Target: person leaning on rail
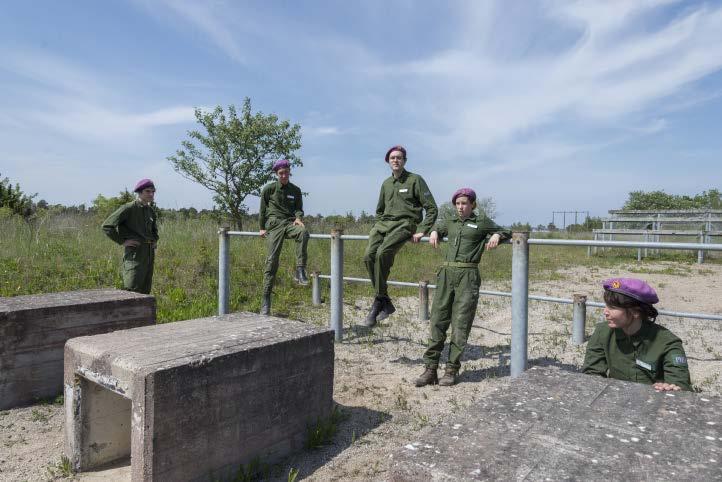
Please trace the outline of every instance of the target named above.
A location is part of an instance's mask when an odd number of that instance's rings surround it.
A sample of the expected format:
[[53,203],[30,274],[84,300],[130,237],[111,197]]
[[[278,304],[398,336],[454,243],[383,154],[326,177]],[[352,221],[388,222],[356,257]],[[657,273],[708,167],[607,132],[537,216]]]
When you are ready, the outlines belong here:
[[[462,188],[453,193],[452,200],[456,213],[448,218],[438,222],[431,233],[429,241],[434,248],[438,248],[440,240],[446,236],[449,241],[444,262],[437,275],[437,285],[434,296],[430,324],[430,336],[427,349],[424,354],[425,372],[414,382],[417,387],[438,383],[447,386],[455,384],[460,365],[460,360],[466,344],[475,315],[479,297],[480,275],[478,267],[483,251],[496,248],[500,241],[511,238],[511,232],[497,225],[483,214],[477,216],[474,212],[476,205],[476,194],[471,188]],[[451,330],[449,356],[443,377],[439,380],[436,375],[447,332],[451,325]]]
[[395,312],[395,308],[388,295],[387,281],[396,254],[407,241],[418,243],[430,229],[436,220],[438,210],[432,194],[423,177],[405,170],[407,159],[406,149],[401,146],[393,146],[386,153],[385,160],[389,165],[392,175],[382,183],[376,210],[376,221],[369,234],[369,242],[364,255],[364,259],[375,293],[375,297],[370,310],[362,325],[372,327]]
[[298,284],[305,285],[309,283],[306,272],[307,254],[307,245],[310,236],[302,220],[304,215],[301,189],[289,181],[291,173],[291,166],[288,160],[283,159],[275,162],[272,167],[278,179],[262,188],[259,215],[260,230],[258,234],[267,239],[268,253],[264,271],[262,303],[260,313],[266,315],[270,314],[272,290],[279,265],[279,260],[283,244],[285,238],[294,239],[296,243],[296,269],[293,277]]
[[682,341],[669,330],[655,323],[658,312],[652,305],[659,301],[656,291],[643,280],[630,278],[613,278],[603,282],[605,305],[604,314],[606,321],[597,325],[593,334],[588,343],[582,373],[654,385],[655,390],[666,391],[691,390],[690,375]]
[[150,293],[153,275],[155,251],[159,237],[157,226],[157,215],[152,206],[156,189],[151,179],[141,179],[136,185],[134,191],[138,195],[137,199],[123,205],[110,215],[102,224],[102,229],[109,238],[118,244],[124,246],[124,252],[122,273],[124,289],[146,294]]

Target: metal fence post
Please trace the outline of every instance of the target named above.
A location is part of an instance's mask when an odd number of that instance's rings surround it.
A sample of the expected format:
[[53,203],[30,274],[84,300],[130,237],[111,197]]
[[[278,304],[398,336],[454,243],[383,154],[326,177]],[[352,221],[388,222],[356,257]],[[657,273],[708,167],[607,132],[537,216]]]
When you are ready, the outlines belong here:
[[[698,264],[702,264],[704,263],[705,251],[703,250],[698,250],[697,257],[697,262]],[[705,239],[706,238],[705,234],[701,232],[699,235],[699,243],[702,244],[706,242]]]
[[330,299],[330,326],[335,332],[335,341],[341,341],[343,337],[343,240],[341,237],[344,230],[336,229],[331,231],[331,266]]
[[230,263],[229,256],[229,226],[223,226],[218,229],[219,239],[219,263],[218,292],[218,314],[223,315],[229,313],[229,267]]
[[312,286],[312,305],[318,306],[322,304],[320,288],[319,272],[311,272]]
[[586,309],[587,296],[580,294],[573,294],[573,312],[572,335],[572,343],[575,345],[580,345],[584,343],[585,339]]
[[518,377],[526,370],[527,362],[528,312],[528,272],[529,268],[528,261],[529,255],[528,232],[514,232],[512,236],[512,329],[511,352],[511,378]]
[[419,282],[419,307],[418,316],[420,321],[426,321],[430,319],[429,312],[429,294],[428,281],[423,280]]

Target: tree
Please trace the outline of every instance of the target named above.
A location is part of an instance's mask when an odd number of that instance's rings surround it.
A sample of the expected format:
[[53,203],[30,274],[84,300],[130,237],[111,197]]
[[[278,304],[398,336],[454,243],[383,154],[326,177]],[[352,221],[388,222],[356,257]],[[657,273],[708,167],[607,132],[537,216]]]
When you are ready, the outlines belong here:
[[228,214],[237,228],[241,229],[243,216],[249,211],[244,202],[248,195],[260,195],[260,190],[273,176],[271,168],[273,162],[281,158],[289,159],[292,166],[302,166],[302,161],[296,153],[301,147],[300,124],[291,125],[287,120],[280,121],[275,114],[252,113],[250,99],[245,97],[239,118],[234,105],[229,106],[226,114],[220,105],[211,112],[204,112],[200,109],[195,109],[195,117],[205,132],[194,130],[188,132],[189,140],[182,141],[182,148],[168,158],[176,172],[189,179],[197,182],[214,193],[213,201],[218,209]]
[[5,208],[11,212],[26,218],[30,217],[34,213],[33,199],[37,194],[28,196],[22,191],[17,183],[13,186],[8,178],[0,178],[0,208]]
[[[494,219],[496,215],[496,205],[491,197],[477,198],[477,207],[475,210],[477,214],[481,214],[491,219]],[[438,209],[438,219],[444,219],[450,216],[456,216],[456,207],[450,202],[445,202],[440,205]]]
[[91,209],[93,210],[98,219],[104,220],[106,218],[113,212],[121,206],[135,199],[134,195],[127,190],[127,187],[124,191],[120,191],[118,197],[111,197],[107,198],[100,193],[93,201],[93,205]]
[[634,191],[629,193],[629,197],[623,207],[624,210],[680,210],[703,209],[720,209],[722,206],[722,193],[717,189],[710,189],[694,196],[684,195],[674,195],[666,193],[661,190],[648,192],[640,191]]

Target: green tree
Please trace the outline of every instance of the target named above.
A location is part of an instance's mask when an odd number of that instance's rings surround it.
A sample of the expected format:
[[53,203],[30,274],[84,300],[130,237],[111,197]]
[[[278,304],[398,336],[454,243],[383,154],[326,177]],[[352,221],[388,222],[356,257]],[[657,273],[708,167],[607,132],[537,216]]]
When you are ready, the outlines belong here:
[[118,196],[114,197],[106,197],[100,194],[93,200],[92,209],[98,219],[103,220],[109,216],[113,212],[121,206],[135,199],[134,195],[126,189],[120,192]]
[[5,208],[5,210],[27,218],[31,216],[35,212],[32,199],[38,194],[34,194],[29,196],[25,194],[17,183],[13,186],[9,179],[0,177],[0,208]]
[[260,195],[261,187],[272,179],[271,165],[276,159],[287,158],[293,166],[302,166],[302,161],[296,153],[301,147],[300,124],[291,125],[287,120],[280,121],[275,114],[252,113],[250,99],[245,97],[239,117],[234,105],[229,106],[226,114],[220,105],[211,112],[204,112],[200,109],[195,109],[195,117],[205,132],[194,130],[188,132],[189,140],[182,141],[182,148],[176,151],[175,155],[167,157],[175,171],[188,179],[195,181],[215,193],[213,199],[218,209],[228,214],[238,229],[242,228],[243,215],[249,211],[244,202],[248,195]]
[[722,193],[716,189],[710,189],[694,196],[668,194],[661,190],[648,192],[640,191],[634,191],[629,193],[628,199],[622,209],[629,210],[679,210],[702,209],[718,209],[722,208]]
[[[482,214],[491,219],[495,218],[497,213],[496,210],[496,205],[491,197],[477,198],[477,207],[474,211],[478,214]],[[441,219],[456,215],[456,207],[450,202],[444,202],[439,207],[438,218]]]

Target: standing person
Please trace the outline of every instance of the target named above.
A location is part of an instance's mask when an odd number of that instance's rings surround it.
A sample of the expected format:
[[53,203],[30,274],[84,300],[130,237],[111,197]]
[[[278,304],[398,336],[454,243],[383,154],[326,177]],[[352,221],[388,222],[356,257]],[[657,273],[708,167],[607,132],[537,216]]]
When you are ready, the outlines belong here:
[[123,277],[124,289],[140,293],[149,294],[151,289],[154,265],[155,252],[159,238],[157,226],[157,215],[153,207],[154,197],[156,191],[153,181],[149,179],[142,179],[136,183],[134,191],[137,195],[137,199],[123,205],[110,215],[102,224],[102,229],[109,238],[118,244],[124,246],[123,269]]
[[262,305],[260,313],[266,315],[270,314],[271,300],[271,294],[279,264],[279,260],[283,244],[285,238],[294,239],[296,243],[296,268],[294,276],[295,281],[301,285],[308,285],[308,280],[306,272],[308,233],[302,221],[304,215],[301,189],[289,181],[291,173],[290,161],[284,159],[276,161],[272,167],[277,177],[277,181],[271,183],[262,188],[259,218],[261,237],[267,238],[268,254],[264,272]]
[[386,152],[385,161],[389,164],[392,175],[384,181],[381,187],[376,213],[376,221],[369,234],[369,242],[364,256],[364,260],[375,291],[375,299],[363,325],[371,327],[396,311],[387,293],[387,281],[396,254],[408,240],[417,243],[430,230],[436,219],[438,211],[433,197],[424,179],[420,176],[404,169],[407,159],[406,149],[401,146],[393,146]]
[[[480,283],[480,275],[478,267],[483,251],[496,248],[500,241],[511,238],[511,232],[500,227],[483,214],[477,216],[474,212],[476,208],[476,194],[471,188],[461,188],[452,195],[452,203],[456,210],[455,214],[439,222],[431,233],[429,242],[434,248],[438,248],[440,240],[444,237],[448,237],[449,243],[444,262],[437,276],[437,287],[435,291],[430,322],[430,337],[427,349],[424,354],[425,372],[414,382],[417,387],[438,383],[444,386],[454,385],[460,366],[460,360],[466,344],[477,308]],[[447,332],[450,325],[452,329],[448,361],[442,379],[437,379],[437,371]]]
[[606,323],[597,324],[594,332],[588,343],[582,373],[654,385],[655,390],[664,391],[691,390],[690,376],[682,341],[669,330],[655,323],[658,312],[652,305],[659,301],[656,291],[643,280],[631,278],[613,278],[603,282],[605,307],[604,312]]

